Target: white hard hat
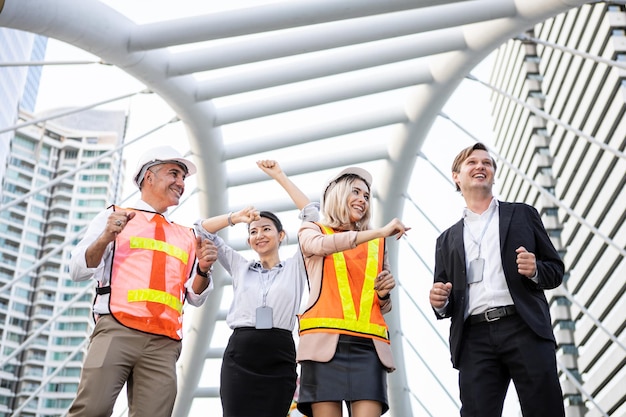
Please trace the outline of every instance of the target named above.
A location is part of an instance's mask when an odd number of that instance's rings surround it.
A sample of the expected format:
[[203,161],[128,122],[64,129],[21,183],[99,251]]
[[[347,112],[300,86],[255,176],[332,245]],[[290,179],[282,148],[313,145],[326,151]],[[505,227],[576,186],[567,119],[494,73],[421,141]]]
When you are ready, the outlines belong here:
[[133,178],[135,183],[139,188],[148,168],[157,165],[167,163],[174,163],[180,165],[185,171],[186,176],[192,175],[196,173],[197,169],[194,163],[187,159],[183,158],[182,154],[170,146],[165,145],[149,149],[139,158]]
[[340,178],[345,175],[351,174],[360,177],[367,185],[371,191],[372,183],[372,177],[370,173],[364,169],[359,167],[349,167],[344,169],[340,172],[332,177],[325,183],[322,195],[321,203],[322,207],[325,198],[328,191],[335,182]]

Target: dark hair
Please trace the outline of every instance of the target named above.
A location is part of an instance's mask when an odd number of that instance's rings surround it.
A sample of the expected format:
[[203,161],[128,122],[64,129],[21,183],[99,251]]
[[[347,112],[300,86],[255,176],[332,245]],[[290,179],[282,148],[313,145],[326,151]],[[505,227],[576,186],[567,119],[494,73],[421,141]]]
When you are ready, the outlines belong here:
[[[260,217],[269,219],[273,222],[276,228],[279,233],[283,231],[284,230],[281,222],[277,216],[273,213],[268,211],[260,211],[259,214]],[[248,223],[248,230],[250,226]]]

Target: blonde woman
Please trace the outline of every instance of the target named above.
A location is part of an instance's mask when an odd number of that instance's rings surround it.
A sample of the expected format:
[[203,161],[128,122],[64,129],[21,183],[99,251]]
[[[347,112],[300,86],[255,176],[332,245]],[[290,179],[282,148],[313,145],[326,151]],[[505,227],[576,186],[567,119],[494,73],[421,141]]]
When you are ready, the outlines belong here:
[[370,205],[372,177],[366,170],[356,167],[343,170],[326,183],[322,196],[322,208],[323,222],[305,222],[299,232],[299,241],[304,258],[310,290],[309,301],[305,311],[300,317],[300,339],[296,358],[301,366],[301,374],[298,410],[310,417],[340,417],[342,413],[342,402],[346,402],[352,417],[378,417],[388,410],[386,373],[395,369],[390,347],[388,331],[383,314],[391,310],[390,291],[395,285],[385,251],[385,237],[395,236],[399,239],[408,229],[398,219],[394,219],[382,228],[370,229],[371,210]]

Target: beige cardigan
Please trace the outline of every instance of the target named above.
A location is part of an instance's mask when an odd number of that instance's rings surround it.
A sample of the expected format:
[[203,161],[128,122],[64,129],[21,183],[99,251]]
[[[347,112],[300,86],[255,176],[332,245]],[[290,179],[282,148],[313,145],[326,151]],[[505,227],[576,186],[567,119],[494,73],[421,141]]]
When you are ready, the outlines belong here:
[[[330,254],[354,248],[357,235],[357,231],[349,231],[327,235],[323,234],[317,224],[310,222],[304,222],[298,233],[299,243],[304,259],[310,291],[306,309],[310,308],[320,296],[324,257]],[[311,333],[300,336],[297,351],[297,361],[311,360],[319,362],[327,362],[331,360],[335,353],[339,337],[337,333]],[[373,339],[374,345],[381,363],[391,372],[395,369],[391,348],[389,344],[379,340]],[[386,300],[380,300],[382,314],[391,311],[391,299]],[[385,250],[383,270],[389,270],[387,255]]]

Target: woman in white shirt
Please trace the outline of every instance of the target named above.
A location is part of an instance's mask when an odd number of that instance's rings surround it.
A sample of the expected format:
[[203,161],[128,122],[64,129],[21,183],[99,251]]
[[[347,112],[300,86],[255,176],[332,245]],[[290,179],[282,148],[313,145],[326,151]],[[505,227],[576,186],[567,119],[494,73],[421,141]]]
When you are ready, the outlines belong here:
[[[233,300],[227,316],[227,323],[233,331],[224,354],[220,382],[220,393],[224,417],[271,417],[287,415],[295,392],[297,376],[296,371],[295,347],[292,333],[306,283],[306,275],[303,259],[299,247],[292,257],[282,261],[279,256],[279,247],[286,234],[278,217],[269,211],[258,211],[251,206],[239,211],[214,217],[196,222],[196,230],[201,236],[211,239],[218,248],[218,261],[233,278]],[[274,160],[257,161],[258,166],[284,188],[301,211],[300,218],[305,221],[317,221],[319,217],[319,205],[310,201],[288,178]],[[258,260],[248,260],[230,247],[215,233],[223,228],[238,223],[248,223],[248,243],[258,256]]]

